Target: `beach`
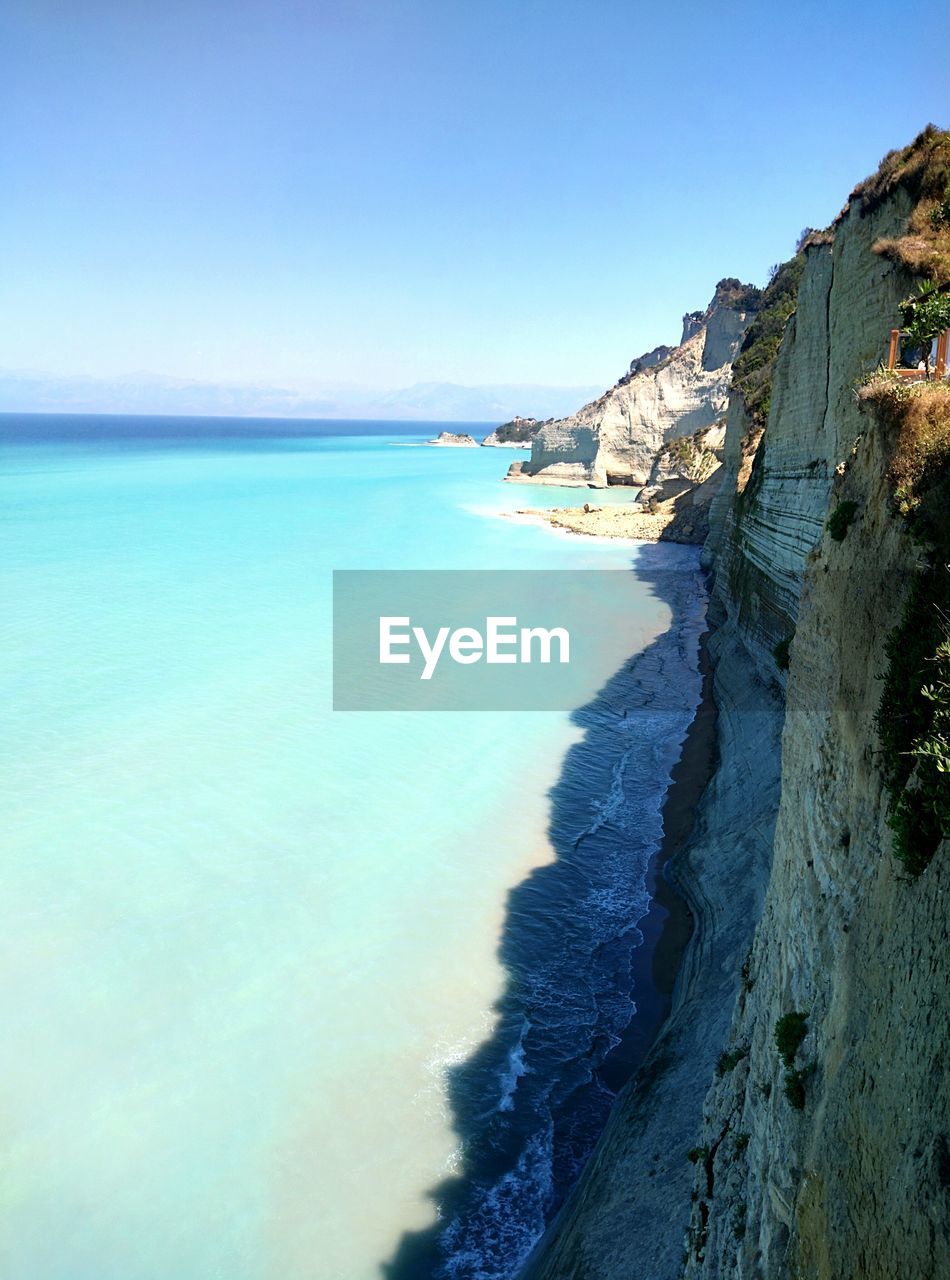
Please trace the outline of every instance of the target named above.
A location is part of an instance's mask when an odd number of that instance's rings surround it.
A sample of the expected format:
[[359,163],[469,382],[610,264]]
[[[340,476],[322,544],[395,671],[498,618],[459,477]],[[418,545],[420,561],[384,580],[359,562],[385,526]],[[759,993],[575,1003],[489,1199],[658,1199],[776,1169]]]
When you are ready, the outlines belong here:
[[698,545],[704,540],[708,527],[707,507],[694,508],[678,506],[672,502],[660,503],[655,513],[643,509],[639,503],[613,503],[601,506],[589,502],[582,505],[549,509],[539,508],[518,509],[516,515],[576,534],[591,537],[653,542],[667,541]]

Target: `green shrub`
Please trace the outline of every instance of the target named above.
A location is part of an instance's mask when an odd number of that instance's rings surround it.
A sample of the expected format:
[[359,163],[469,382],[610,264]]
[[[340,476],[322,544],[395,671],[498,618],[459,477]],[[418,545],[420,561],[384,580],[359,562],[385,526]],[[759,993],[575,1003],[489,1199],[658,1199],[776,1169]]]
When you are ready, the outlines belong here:
[[918,283],[917,297],[907,298],[900,304],[904,331],[911,344],[922,349],[926,379],[930,378],[930,353],[932,341],[950,325],[950,294],[945,293],[933,280]]
[[780,670],[785,671],[789,670],[790,660],[790,645],[792,641],[794,633],[777,642],[772,651],[777,666]]
[[698,485],[708,478],[716,468],[717,459],[714,453],[704,447],[693,437],[679,437],[672,442],[669,448],[670,458],[684,479]]
[[948,192],[943,199],[937,202],[928,210],[927,217],[932,230],[937,231],[950,226],[950,192]]
[[795,1056],[807,1033],[807,1023],[808,1013],[804,1011],[792,1011],[779,1018],[775,1025],[774,1036],[776,1045],[786,1067],[792,1069]]
[[950,835],[950,568],[943,564],[917,573],[911,585],[902,621],[889,637],[884,650],[888,661],[876,723],[881,750],[880,767],[890,800],[888,823],[893,833],[893,852],[906,871],[916,877],[927,868],[942,839]]
[[904,236],[876,240],[872,250],[897,262],[913,275],[940,282],[950,277],[950,134],[929,125],[910,146],[886,156],[877,174],[856,189],[854,195],[863,198],[862,214],[866,215],[899,186],[903,186],[915,203]]
[[843,541],[858,509],[858,504],[853,501],[839,502],[827,521],[827,525],[831,538],[837,542]]
[[800,1071],[794,1070],[786,1074],[783,1087],[784,1095],[791,1106],[796,1110],[804,1110],[805,1098],[804,1078]]
[[716,1072],[717,1076],[721,1077],[730,1072],[748,1055],[749,1049],[747,1048],[724,1052],[720,1055],[717,1063]]
[[735,1139],[735,1149],[737,1153],[741,1153],[745,1151],[749,1144],[750,1136],[748,1132],[740,1132]]
[[740,972],[742,988],[745,993],[750,993],[754,987],[755,981],[751,975],[752,961],[752,953],[751,948],[742,964]]
[[750,325],[733,366],[731,388],[739,395],[754,426],[764,429],[768,419],[775,362],[787,322],[797,306],[798,289],[805,263],[804,253],[800,253],[779,267],[763,292],[759,312]]
[[708,1147],[704,1146],[697,1146],[690,1149],[687,1153],[687,1160],[695,1164],[704,1161],[708,1155]]
[[808,1078],[815,1072],[817,1064],[812,1062],[800,1069],[792,1069],[786,1072],[783,1087],[784,1095],[792,1108],[799,1111],[804,1109],[806,1097],[805,1084]]

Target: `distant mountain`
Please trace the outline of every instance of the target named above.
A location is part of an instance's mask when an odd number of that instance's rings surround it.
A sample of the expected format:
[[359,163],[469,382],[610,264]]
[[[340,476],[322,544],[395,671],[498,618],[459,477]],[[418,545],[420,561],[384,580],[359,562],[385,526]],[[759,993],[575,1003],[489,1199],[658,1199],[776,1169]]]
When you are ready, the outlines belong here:
[[113,378],[65,377],[32,372],[0,371],[0,412],[49,412],[212,415],[231,416],[411,419],[438,421],[503,422],[525,412],[541,419],[569,413],[591,398],[598,388],[589,386],[557,387],[535,384],[504,384],[468,387],[452,383],[422,383],[390,391],[371,391],[344,384],[320,383],[298,388],[259,384],[208,383],[144,374]]

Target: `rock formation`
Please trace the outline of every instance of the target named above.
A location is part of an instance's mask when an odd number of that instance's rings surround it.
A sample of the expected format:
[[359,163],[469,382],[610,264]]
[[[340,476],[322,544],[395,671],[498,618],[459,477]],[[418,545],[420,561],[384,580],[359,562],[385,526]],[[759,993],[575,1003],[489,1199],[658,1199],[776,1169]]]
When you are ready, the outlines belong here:
[[429,446],[446,447],[478,447],[478,443],[471,435],[464,433],[454,433],[447,431],[443,431],[434,439],[426,442]]
[[533,439],[542,424],[538,419],[516,416],[511,420],[501,425],[482,440],[481,445],[491,447],[502,447],[531,448]]
[[[720,760],[675,875],[693,909],[696,928],[677,984],[673,1012],[636,1077],[619,1097],[605,1132],[575,1191],[524,1271],[529,1280],[726,1280],[933,1280],[950,1274],[950,1091],[946,1060],[950,1018],[947,827],[911,872],[896,858],[878,710],[902,645],[887,646],[928,553],[922,525],[905,514],[914,501],[894,490],[895,423],[860,409],[854,388],[882,360],[900,302],[914,281],[895,243],[920,254],[922,211],[938,230],[950,164],[950,135],[928,131],[857,190],[829,233],[809,237],[802,249],[797,308],[785,326],[777,358],[763,359],[765,399],[733,392],[726,420],[724,481],[713,507],[705,557],[713,575],[710,609]],[[926,472],[940,499],[927,536],[937,527],[944,563],[950,532],[948,458]]]
[[725,415],[732,362],[758,303],[759,291],[727,279],[718,284],[715,295],[707,310],[684,320],[684,341],[671,351],[660,347],[633,362],[630,372],[605,394],[569,417],[543,424],[535,437],[530,459],[511,464],[508,479],[594,487],[621,484],[641,487],[651,482],[655,460],[671,441],[711,427]]

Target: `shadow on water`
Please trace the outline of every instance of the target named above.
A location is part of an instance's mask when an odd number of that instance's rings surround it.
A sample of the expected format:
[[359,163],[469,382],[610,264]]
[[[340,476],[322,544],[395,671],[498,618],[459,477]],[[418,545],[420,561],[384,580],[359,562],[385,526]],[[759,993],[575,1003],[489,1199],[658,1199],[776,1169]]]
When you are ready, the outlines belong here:
[[662,834],[661,799],[698,699],[697,643],[704,626],[704,599],[696,549],[651,544],[637,549],[635,573],[672,612],[671,628],[615,673],[592,701],[571,715],[584,734],[569,750],[550,796],[549,837],[556,859],[536,869],[509,893],[499,955],[505,976],[493,1034],[466,1060],[447,1071],[448,1104],[461,1148],[458,1172],[428,1191],[440,1219],[426,1230],[405,1234],[380,1273],[387,1280],[510,1280],[563,1200],[602,1129],[616,1092],[636,1069],[668,1007],[668,995],[658,992],[650,978],[650,954],[663,908],[650,909],[649,874]]

